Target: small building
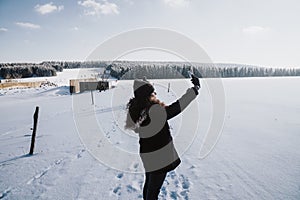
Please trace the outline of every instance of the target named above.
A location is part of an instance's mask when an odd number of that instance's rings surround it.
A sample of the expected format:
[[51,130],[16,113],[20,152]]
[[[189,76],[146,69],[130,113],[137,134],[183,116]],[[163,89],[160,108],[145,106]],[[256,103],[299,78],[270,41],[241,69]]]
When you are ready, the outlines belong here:
[[83,91],[99,90],[100,92],[106,90],[110,88],[110,85],[108,81],[100,81],[96,79],[72,79],[74,80],[70,80],[70,92],[71,94],[76,93],[85,92]]

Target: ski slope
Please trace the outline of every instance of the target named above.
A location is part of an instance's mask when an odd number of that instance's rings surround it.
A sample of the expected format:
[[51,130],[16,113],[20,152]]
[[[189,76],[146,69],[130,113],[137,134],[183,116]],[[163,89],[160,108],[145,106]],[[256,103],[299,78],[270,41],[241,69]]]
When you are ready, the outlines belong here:
[[[94,105],[91,104],[91,93],[88,92],[74,96],[69,95],[67,84],[69,79],[78,76],[73,70],[66,70],[50,80],[59,86],[27,89],[0,90],[0,199],[125,199],[142,199],[142,188],[144,180],[141,163],[138,159],[129,163],[125,157],[116,157],[110,152],[101,152],[112,156],[113,164],[101,161],[83,140],[84,132],[77,123],[82,121],[75,112],[81,112],[85,117],[93,115],[102,132],[113,148],[121,150],[130,155],[138,155],[138,136],[123,129],[126,114],[125,106],[132,93],[132,81],[121,81],[115,82],[116,87],[104,92],[94,92]],[[179,135],[192,131],[189,125],[183,123],[186,117],[190,121],[199,119],[198,127],[195,136],[181,157],[182,163],[176,170],[168,174],[160,194],[160,199],[226,199],[300,199],[300,95],[299,90],[300,78],[295,77],[287,78],[235,78],[222,80],[226,97],[226,110],[221,137],[212,152],[203,159],[199,159],[199,151],[210,122],[212,110],[211,97],[205,86],[206,80],[202,80],[203,87],[194,104],[199,110],[188,109],[180,116],[170,121],[176,147],[180,147],[182,142]],[[190,83],[186,80],[151,80],[158,93],[158,98],[168,104],[184,93]],[[40,107],[35,153],[32,157],[28,155],[31,137],[32,117],[36,106]],[[75,98],[82,98],[82,106],[74,106]],[[171,93],[166,93],[166,87],[171,82]]]

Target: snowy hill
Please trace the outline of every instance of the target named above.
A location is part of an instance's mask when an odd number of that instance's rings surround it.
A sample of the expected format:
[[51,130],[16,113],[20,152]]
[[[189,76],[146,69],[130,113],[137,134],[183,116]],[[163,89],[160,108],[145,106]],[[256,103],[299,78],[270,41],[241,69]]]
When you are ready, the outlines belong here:
[[[33,89],[0,90],[1,109],[0,126],[0,199],[142,199],[142,189],[144,178],[140,160],[129,163],[124,157],[116,157],[110,152],[101,152],[111,156],[111,164],[105,163],[88,147],[84,137],[94,131],[96,137],[99,130],[89,130],[83,131],[78,123],[90,116],[94,116],[105,138],[113,148],[126,152],[130,155],[138,155],[138,137],[133,133],[124,130],[125,106],[132,93],[132,81],[117,81],[116,88],[103,92],[94,92],[95,105],[91,105],[91,92],[70,96],[67,87],[69,78],[76,78],[78,74],[66,74],[68,70],[57,77],[48,78],[51,82],[55,82],[58,86]],[[292,78],[238,78],[222,80],[226,97],[226,112],[221,137],[212,152],[204,159],[199,159],[199,152],[212,115],[211,96],[205,85],[206,80],[202,80],[203,87],[201,93],[193,103],[198,109],[197,113],[192,109],[187,109],[183,114],[170,122],[176,147],[180,147],[183,142],[179,135],[194,131],[184,121],[185,117],[191,121],[199,119],[196,133],[189,147],[181,155],[182,163],[175,171],[168,174],[160,194],[160,199],[300,199],[300,120],[300,95],[298,89],[300,78]],[[180,97],[190,84],[187,80],[151,80],[158,93],[158,98],[168,104]],[[33,156],[27,156],[31,138],[32,116],[36,105],[40,107],[35,153]],[[171,93],[166,93],[166,87],[171,82]],[[82,104],[74,104],[79,97]]]

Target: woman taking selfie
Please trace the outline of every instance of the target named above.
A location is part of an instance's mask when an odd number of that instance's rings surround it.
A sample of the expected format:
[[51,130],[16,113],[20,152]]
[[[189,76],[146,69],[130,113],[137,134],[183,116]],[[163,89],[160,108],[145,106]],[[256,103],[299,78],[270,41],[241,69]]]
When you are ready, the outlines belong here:
[[175,149],[169,127],[168,120],[174,117],[183,111],[198,94],[198,90],[200,89],[200,83],[198,78],[192,75],[192,79],[191,80],[194,86],[188,89],[184,95],[175,102],[170,105],[166,105],[157,98],[154,88],[145,78],[142,80],[134,80],[133,88],[134,90],[134,97],[130,99],[127,105],[128,112],[126,122],[125,128],[130,129],[139,134],[140,154],[145,170],[145,181],[143,189],[143,196],[144,200],[157,200],[162,185],[168,172],[174,170],[179,165],[181,161]]

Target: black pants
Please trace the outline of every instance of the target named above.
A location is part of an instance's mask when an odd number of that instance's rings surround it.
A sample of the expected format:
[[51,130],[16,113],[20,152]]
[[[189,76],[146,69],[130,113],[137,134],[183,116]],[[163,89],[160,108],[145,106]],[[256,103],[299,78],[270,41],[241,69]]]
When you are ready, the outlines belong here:
[[162,186],[165,179],[167,173],[154,173],[148,172],[145,174],[146,178],[143,190],[143,196],[144,200],[157,200],[160,190],[161,186]]

